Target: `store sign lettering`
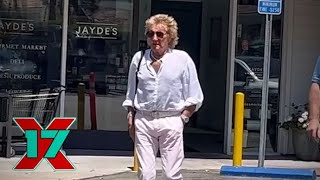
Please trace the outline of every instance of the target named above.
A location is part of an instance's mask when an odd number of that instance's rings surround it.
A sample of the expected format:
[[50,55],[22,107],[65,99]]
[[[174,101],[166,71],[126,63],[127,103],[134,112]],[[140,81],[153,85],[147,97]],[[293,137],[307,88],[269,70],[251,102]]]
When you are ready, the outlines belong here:
[[93,23],[77,23],[76,29],[75,31],[76,37],[81,38],[91,38],[110,39],[118,39],[118,34],[119,34],[117,25],[113,24],[109,24]]
[[46,51],[47,49],[47,45],[31,44],[0,44],[0,49],[10,49],[19,50],[17,49],[25,50],[42,51]]
[[27,50],[35,50],[44,51],[48,48],[47,47],[46,45],[21,45],[21,48]]
[[41,80],[41,75],[31,74],[13,74],[5,73],[1,73],[0,75],[0,79],[8,79],[23,80]]
[[34,25],[33,20],[15,19],[1,19],[0,17],[0,30],[2,33],[11,34],[28,34],[33,33],[34,29]]

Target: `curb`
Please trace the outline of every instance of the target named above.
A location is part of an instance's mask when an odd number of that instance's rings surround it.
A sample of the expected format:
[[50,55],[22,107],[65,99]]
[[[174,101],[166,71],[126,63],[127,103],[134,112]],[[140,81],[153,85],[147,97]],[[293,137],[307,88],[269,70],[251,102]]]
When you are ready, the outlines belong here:
[[301,179],[306,179],[315,180],[316,178],[316,173],[314,169],[300,169],[280,168],[274,168],[254,167],[244,167],[226,166],[222,166],[220,170],[220,175],[235,176],[241,176],[258,177],[279,178]]

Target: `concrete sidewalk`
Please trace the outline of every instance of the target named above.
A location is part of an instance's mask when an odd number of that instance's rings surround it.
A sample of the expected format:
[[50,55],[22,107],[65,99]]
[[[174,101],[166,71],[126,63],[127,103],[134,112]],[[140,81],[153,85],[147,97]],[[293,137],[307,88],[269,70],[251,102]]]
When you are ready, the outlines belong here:
[[[270,178],[266,178],[248,177],[238,177],[224,176],[220,176],[218,170],[182,170],[183,178],[185,180],[238,180],[236,179],[245,180],[257,180],[255,179],[262,180],[270,180]],[[83,180],[99,180],[103,179],[110,180],[136,180],[138,175],[134,172],[124,172],[122,173],[121,173],[110,175],[103,176],[90,178],[82,179]],[[158,170],[156,180],[162,180],[161,171]]]
[[[78,168],[74,171],[68,172],[54,172],[50,165],[46,161],[42,161],[36,170],[32,172],[18,172],[12,170],[13,166],[19,161],[20,157],[16,157],[8,159],[4,158],[0,158],[0,180],[11,180],[30,179],[34,180],[69,179],[84,179],[89,178],[94,179],[95,177],[99,179],[121,179],[120,177],[116,178],[111,178],[120,173],[120,174],[131,179],[135,179],[135,174],[131,172],[130,168],[133,164],[133,157],[108,156],[68,156],[70,160]],[[207,175],[202,172],[212,172],[211,174],[218,176],[218,173],[222,165],[232,165],[232,160],[228,159],[196,159],[186,158],[183,164],[184,173],[196,175],[198,171],[201,175]],[[265,167],[299,168],[320,168],[320,162],[307,162],[292,160],[265,160]],[[243,166],[257,166],[257,160],[243,160]],[[161,170],[161,163],[159,158],[157,158],[157,169]]]

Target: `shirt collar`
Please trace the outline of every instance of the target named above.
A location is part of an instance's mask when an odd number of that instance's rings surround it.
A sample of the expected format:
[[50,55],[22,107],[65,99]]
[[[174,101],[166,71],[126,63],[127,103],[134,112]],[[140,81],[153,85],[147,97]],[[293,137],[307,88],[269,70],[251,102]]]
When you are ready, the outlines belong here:
[[[173,49],[169,48],[162,58],[161,59],[162,62],[165,62],[167,58],[167,56],[173,52]],[[150,51],[148,51],[146,60],[148,61],[148,64],[152,63],[152,60],[150,54],[151,56],[151,49],[148,50]]]

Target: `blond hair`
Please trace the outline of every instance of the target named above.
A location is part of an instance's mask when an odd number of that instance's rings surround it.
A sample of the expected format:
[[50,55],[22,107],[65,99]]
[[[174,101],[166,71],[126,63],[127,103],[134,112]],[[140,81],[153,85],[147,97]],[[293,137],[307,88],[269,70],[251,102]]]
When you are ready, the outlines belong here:
[[151,26],[159,24],[163,24],[163,25],[167,26],[168,30],[167,34],[168,33],[170,37],[169,43],[169,47],[173,49],[178,43],[178,38],[179,40],[178,33],[178,27],[177,23],[173,17],[166,14],[157,14],[152,16],[145,21],[145,34],[150,30]]

